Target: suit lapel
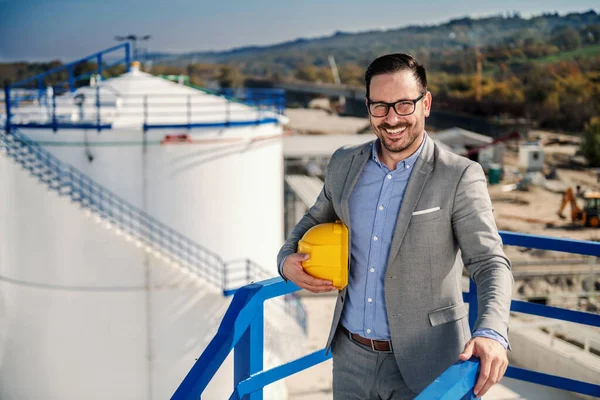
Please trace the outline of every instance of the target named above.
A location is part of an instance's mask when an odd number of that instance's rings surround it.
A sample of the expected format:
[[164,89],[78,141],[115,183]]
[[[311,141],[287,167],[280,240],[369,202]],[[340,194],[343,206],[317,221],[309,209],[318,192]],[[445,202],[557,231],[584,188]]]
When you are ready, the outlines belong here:
[[341,197],[341,217],[343,221],[346,221],[348,228],[350,228],[349,199],[353,190],[364,167],[372,153],[372,146],[374,142],[371,142],[370,145],[363,146],[360,151],[357,152],[353,155],[347,177],[344,184]]
[[425,185],[433,169],[433,159],[434,145],[432,137],[428,137],[421,154],[414,165],[414,169],[407,185],[398,216],[388,258],[388,265],[395,257],[399,250],[406,233],[410,221]]

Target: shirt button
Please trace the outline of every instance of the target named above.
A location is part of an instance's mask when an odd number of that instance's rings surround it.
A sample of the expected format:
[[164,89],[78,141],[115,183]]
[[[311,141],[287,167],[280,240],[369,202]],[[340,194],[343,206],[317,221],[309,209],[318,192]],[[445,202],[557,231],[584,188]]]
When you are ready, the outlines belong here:
[[381,204],[378,208],[379,210],[383,210],[384,208]]
[[371,333],[371,329],[367,329],[366,331],[369,335]]
[[377,241],[378,239],[377,235],[376,237],[375,235],[373,238],[374,241]]
[[406,166],[406,169],[410,168],[410,166],[408,163]]
[[371,267],[370,272],[374,272],[375,270],[376,269],[372,268]]
[[371,303],[372,301],[372,299],[370,298],[368,298],[368,302]]
[[391,174],[388,174],[387,177],[387,179],[392,179],[392,178]]

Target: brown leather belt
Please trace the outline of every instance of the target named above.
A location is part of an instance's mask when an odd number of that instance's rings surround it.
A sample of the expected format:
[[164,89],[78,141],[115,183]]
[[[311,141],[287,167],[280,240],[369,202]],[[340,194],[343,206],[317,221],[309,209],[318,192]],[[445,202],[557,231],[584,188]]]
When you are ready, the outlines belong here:
[[340,324],[340,330],[345,334],[352,340],[356,342],[371,348],[373,351],[384,352],[392,352],[393,350],[391,341],[387,340],[374,340],[366,338],[354,333],[352,333]]

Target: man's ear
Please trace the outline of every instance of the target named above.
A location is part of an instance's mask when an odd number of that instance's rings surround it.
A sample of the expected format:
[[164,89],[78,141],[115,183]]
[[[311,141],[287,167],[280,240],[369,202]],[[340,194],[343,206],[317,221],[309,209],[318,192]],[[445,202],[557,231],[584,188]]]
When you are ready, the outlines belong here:
[[432,102],[432,97],[430,92],[428,90],[423,100],[424,108],[424,113],[425,117],[428,117],[430,114]]

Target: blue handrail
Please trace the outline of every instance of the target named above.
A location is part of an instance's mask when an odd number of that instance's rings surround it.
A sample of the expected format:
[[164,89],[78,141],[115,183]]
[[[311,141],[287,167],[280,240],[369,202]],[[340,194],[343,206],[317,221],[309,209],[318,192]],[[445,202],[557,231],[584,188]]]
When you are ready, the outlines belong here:
[[[136,95],[121,94],[110,90],[110,85],[96,85],[89,99],[96,100],[79,106],[75,105],[76,96],[58,97],[69,90],[57,86],[52,89],[51,93],[35,94],[21,90],[17,91],[9,86],[5,87],[6,111],[6,130],[9,134],[13,127],[33,129],[95,129],[99,131],[112,128],[111,116],[117,114],[123,117],[131,116],[142,119],[141,128],[145,131],[153,129],[184,129],[252,126],[267,124],[280,124],[280,118],[285,112],[285,93],[277,89],[239,89],[233,92],[214,93],[224,99],[215,98],[213,102],[193,94],[158,94]],[[15,106],[25,99],[40,99],[40,107],[34,106],[15,112]],[[79,110],[81,120],[74,121],[72,116]],[[27,116],[33,112],[39,120],[32,121]],[[159,122],[164,117],[173,122]],[[235,107],[236,102],[248,107]],[[110,91],[109,96],[105,95],[106,91]],[[61,109],[57,110],[58,101]]]
[[[263,324],[263,304],[266,299],[292,293],[300,289],[291,282],[284,282],[280,277],[252,284],[239,289],[222,321],[217,334],[212,340],[182,382],[172,397],[173,400],[198,399],[218,369],[230,352],[234,349],[234,389],[229,399],[262,399],[262,389],[267,385],[325,361],[331,357],[323,349],[269,370],[262,371],[263,343],[262,332],[252,329]],[[465,362],[459,361],[447,370],[417,397],[418,400],[443,399],[474,399],[473,391],[478,365],[477,358]],[[600,243],[596,242],[555,238],[508,232],[499,232],[505,244],[596,256],[600,256]],[[600,385],[555,376],[510,366],[505,376],[542,385],[584,394],[600,396]],[[543,316],[577,323],[600,327],[600,315],[540,305],[512,299],[511,311]],[[469,303],[469,319],[472,327],[477,314],[476,285],[471,280],[469,292],[463,293],[463,300]]]
[[[280,123],[279,116],[285,115],[286,102],[285,91],[281,89],[264,88],[266,89],[251,88],[205,90],[201,89],[194,85],[188,83],[184,85],[227,99],[225,106],[226,115],[224,121],[206,122],[192,122],[190,118],[185,122],[179,123],[152,123],[145,120],[143,126],[144,131],[152,129],[182,129],[205,128],[234,127],[239,127],[254,126],[266,124],[276,124]],[[253,118],[231,118],[235,112],[231,110],[231,103],[239,103],[244,104],[256,110],[256,116]],[[188,116],[192,115],[192,104],[188,101],[181,113]],[[194,114],[199,113],[195,109]]]
[[80,79],[82,75],[76,77],[73,72],[74,67],[78,64],[92,60],[96,61],[96,72],[101,78],[104,68],[103,59],[108,54],[124,49],[124,58],[112,64],[114,66],[125,62],[126,70],[129,73],[131,61],[130,48],[130,43],[123,43],[101,51],[100,51],[88,56],[39,74],[14,83],[9,86],[12,88],[24,87],[31,82],[37,82],[39,90],[44,90],[44,79],[49,76],[66,70],[68,71],[68,80],[62,83],[68,83],[71,91],[75,91],[74,84],[75,80]]
[[[451,366],[420,394],[415,400],[442,399],[452,400],[459,399],[466,394],[468,399],[475,398],[472,392],[472,389],[475,383],[476,374],[480,363],[478,359],[474,358],[466,362],[458,362]],[[600,396],[600,385],[593,384],[576,380],[529,370],[513,366],[509,366],[505,374],[506,377],[529,382],[545,386],[587,395]]]
[[[68,112],[65,119],[56,114],[56,96],[59,91],[64,90],[74,93],[76,89],[76,83],[95,75],[102,79],[103,70],[125,62],[126,69],[129,73],[131,61],[130,43],[123,43],[80,59],[10,85],[5,85],[5,132],[10,133],[14,127],[33,129],[51,129],[55,132],[59,129],[95,129],[99,131],[113,128],[111,123],[102,121],[100,94],[97,89],[95,107],[95,122],[70,120],[72,112]],[[181,122],[155,123],[148,120],[149,114],[147,96],[137,96],[144,97],[144,120],[141,127],[145,131],[152,129],[177,129],[241,127],[280,123],[280,116],[284,114],[286,103],[284,89],[223,89],[211,92],[226,99],[225,106],[227,114],[225,119],[212,122],[191,121],[192,105],[190,101],[181,106]],[[16,120],[13,112],[24,101],[39,101],[40,106],[51,108],[50,116],[39,121],[28,120],[24,122]],[[256,110],[256,115],[251,117],[231,118],[230,105],[235,102],[245,104]],[[65,71],[69,74],[67,80],[54,85],[51,98],[47,93],[45,78]],[[75,66],[91,60],[96,62],[96,71],[75,75]],[[126,52],[124,58],[110,64],[106,63],[106,56],[122,49]],[[36,89],[28,88],[35,82]],[[188,82],[187,86],[198,88]],[[199,114],[198,110],[194,110],[193,114]],[[174,113],[169,110],[169,116]],[[125,113],[120,109],[120,114]]]
[[[51,128],[55,131],[60,128],[73,128],[73,123],[58,123],[56,116],[56,91],[60,88],[66,85],[72,94],[76,89],[76,83],[81,80],[89,77],[94,73],[87,73],[75,75],[74,70],[76,65],[92,60],[96,61],[96,69],[95,73],[101,80],[104,70],[123,63],[125,64],[126,71],[129,72],[131,66],[130,43],[122,43],[80,59],[28,78],[5,86],[5,110],[6,114],[5,129],[6,133],[10,133],[13,127],[24,126],[31,128]],[[53,105],[53,111],[50,123],[42,123],[14,124],[12,120],[12,109],[18,107],[21,101],[27,100],[32,101],[39,100],[41,105],[47,101],[45,93],[46,89],[45,78],[64,71],[68,71],[68,76],[67,80],[54,85],[53,95],[52,99]],[[25,96],[13,96],[12,92],[16,89],[25,89],[34,81],[37,87],[36,92],[29,93]],[[107,65],[105,65],[105,57],[110,54],[118,51],[124,49],[124,58]],[[83,123],[76,126],[80,129],[87,129],[94,128],[99,131],[103,129],[109,129],[111,125],[101,124],[98,120],[96,124]],[[97,109],[97,115],[100,116],[100,107],[98,104]]]
[[466,400],[470,400],[476,398],[472,390],[476,382],[478,368],[480,363],[478,359],[474,357],[467,361],[458,361],[445,371],[414,400],[424,400],[432,399],[447,400],[455,400],[459,399]]
[[293,293],[299,289],[295,284],[284,282],[280,277],[267,280],[242,287],[236,293],[213,340],[209,344],[172,397],[174,399],[198,399],[231,350],[235,348],[234,357],[234,371],[235,391],[231,398],[238,399],[284,377],[331,358],[323,351],[319,351],[285,366],[262,372],[263,334],[260,328],[264,325],[263,316],[264,302],[269,299]]
[[[218,255],[208,250],[141,210],[132,205],[99,184],[71,165],[60,160],[37,143],[16,129],[11,135],[0,134],[0,148],[5,148],[8,155],[39,179],[51,189],[79,204],[115,228],[118,233],[145,246],[147,251],[152,252],[159,257],[167,259],[189,269],[208,282],[221,289],[224,295],[233,294],[237,288],[252,281],[265,279],[272,275],[250,260],[244,260],[239,267],[237,262],[226,262]],[[297,297],[288,297],[282,304],[286,312],[295,319],[302,328],[306,330],[305,313]]]

